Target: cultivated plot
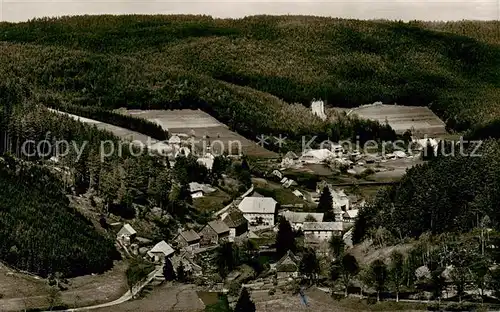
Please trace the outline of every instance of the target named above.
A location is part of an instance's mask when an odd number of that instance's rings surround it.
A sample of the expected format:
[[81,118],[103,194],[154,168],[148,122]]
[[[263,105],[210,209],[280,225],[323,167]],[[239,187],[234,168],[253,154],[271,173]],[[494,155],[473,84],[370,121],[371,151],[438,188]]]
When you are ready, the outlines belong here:
[[388,123],[398,134],[402,134],[407,130],[411,130],[413,135],[418,136],[422,136],[426,135],[431,136],[439,136],[447,134],[445,123],[427,107],[376,104],[357,107],[347,112],[349,115],[354,114],[364,119],[376,120],[382,124]]
[[237,152],[240,146],[243,154],[265,158],[270,157],[276,157],[277,154],[266,149],[238,134],[232,131],[225,125],[221,123],[208,114],[200,110],[195,110],[184,109],[180,110],[130,110],[126,112],[133,116],[143,118],[157,123],[172,134],[179,133],[192,135],[199,142],[195,144],[197,147],[212,146],[215,152],[220,152],[221,148],[231,154]]

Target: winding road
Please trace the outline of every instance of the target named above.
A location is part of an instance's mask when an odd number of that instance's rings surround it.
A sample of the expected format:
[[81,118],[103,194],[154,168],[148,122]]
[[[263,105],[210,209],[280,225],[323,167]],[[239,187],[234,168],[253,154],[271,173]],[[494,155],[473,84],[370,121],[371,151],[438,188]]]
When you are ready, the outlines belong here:
[[[132,291],[129,290],[123,295],[119,298],[113,301],[101,304],[91,306],[75,308],[66,310],[63,311],[69,312],[86,311],[94,309],[103,308],[112,306],[120,304],[130,300],[136,296],[143,288],[149,284],[162,269],[162,266],[157,266],[148,276],[145,280],[132,288]],[[48,310],[43,312],[49,312]]]

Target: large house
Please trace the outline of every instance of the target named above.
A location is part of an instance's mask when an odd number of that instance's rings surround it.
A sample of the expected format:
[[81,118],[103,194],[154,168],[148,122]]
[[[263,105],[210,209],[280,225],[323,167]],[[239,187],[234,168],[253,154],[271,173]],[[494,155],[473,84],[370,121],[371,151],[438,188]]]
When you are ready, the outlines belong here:
[[193,230],[187,230],[189,231],[184,231],[178,234],[174,241],[177,242],[179,248],[183,248],[188,250],[192,250],[200,247],[200,241],[201,239],[199,235]]
[[158,263],[163,262],[165,258],[169,257],[175,253],[174,249],[163,240],[155,245],[151,250],[147,252],[147,256],[148,255],[152,262]]
[[209,245],[219,244],[224,240],[229,240],[230,233],[230,229],[223,221],[219,220],[215,220],[210,222],[202,228],[202,230],[198,233],[201,239],[200,244],[204,246]]
[[262,228],[273,227],[275,223],[277,211],[277,202],[273,198],[269,197],[245,197],[238,206],[238,209],[242,212],[244,217],[248,220],[250,226],[255,228]]
[[323,221],[324,213],[316,213],[302,212],[284,211],[279,214],[280,216],[285,218],[288,222],[289,221],[292,226],[295,230],[299,230],[302,229],[304,222],[321,222]]
[[317,150],[310,150],[306,152],[305,151],[299,159],[299,160],[304,163],[316,164],[325,162],[326,161],[333,158],[336,155],[327,149],[319,149]]
[[328,241],[332,236],[341,236],[343,229],[343,222],[304,222],[302,229],[306,242],[311,243],[316,243],[324,241]]
[[228,209],[228,211],[221,215],[221,219],[230,229],[230,240],[234,240],[234,238],[238,237],[244,234],[248,231],[248,222],[241,211],[235,208]]

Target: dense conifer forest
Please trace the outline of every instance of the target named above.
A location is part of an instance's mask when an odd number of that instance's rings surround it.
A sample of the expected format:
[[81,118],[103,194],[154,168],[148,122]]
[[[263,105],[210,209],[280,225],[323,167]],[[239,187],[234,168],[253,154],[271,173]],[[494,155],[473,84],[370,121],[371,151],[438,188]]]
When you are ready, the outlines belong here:
[[449,232],[464,233],[480,226],[483,219],[487,217],[490,226],[496,229],[500,229],[500,213],[498,209],[500,202],[500,173],[499,142],[495,140],[490,140],[482,143],[473,157],[472,153],[477,145],[464,147],[464,156],[460,155],[459,146],[455,146],[455,156],[450,156],[452,152],[451,145],[437,151],[438,155],[431,158],[428,163],[411,168],[399,183],[379,192],[375,200],[362,210],[356,223],[354,234],[354,240],[358,242],[367,237],[373,236],[376,231],[383,228],[391,233],[394,238],[417,238],[424,233],[439,234]]
[[103,237],[95,231],[92,224],[75,210],[69,207],[69,202],[65,195],[60,181],[49,171],[40,167],[16,161],[11,158],[0,160],[0,260],[5,261],[16,268],[32,272],[45,277],[52,273],[58,272],[68,277],[94,273],[100,273],[112,267],[114,259],[119,259],[120,255],[116,250],[112,240]]
[[339,131],[335,123],[325,123],[307,114],[304,107],[293,102],[308,105],[313,98],[322,98],[330,105],[348,107],[380,101],[405,105],[427,105],[445,120],[451,129],[464,130],[472,125],[493,120],[497,117],[500,56],[493,25],[476,23],[443,24],[414,22],[360,21],[313,17],[290,16],[286,17],[257,16],[240,19],[215,19],[205,16],[84,16],[55,19],[41,19],[19,24],[0,24],[0,36],[5,51],[0,60],[4,75],[21,77],[27,88],[42,101],[109,108],[125,107],[136,108],[202,108],[241,133],[253,138],[256,131],[288,134],[292,137],[313,133],[332,137],[351,138],[351,132],[368,128],[371,137],[391,137],[374,125],[354,122],[353,130]]

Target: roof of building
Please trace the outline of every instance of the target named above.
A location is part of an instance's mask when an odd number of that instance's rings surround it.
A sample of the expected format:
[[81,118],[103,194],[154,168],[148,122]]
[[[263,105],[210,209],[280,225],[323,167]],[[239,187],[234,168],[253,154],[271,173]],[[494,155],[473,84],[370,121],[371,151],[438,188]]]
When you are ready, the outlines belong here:
[[302,154],[302,157],[313,158],[320,159],[318,160],[323,160],[333,156],[333,154],[330,150],[326,149],[319,149],[315,150],[310,150]]
[[294,190],[292,193],[296,196],[298,197],[303,196],[305,196],[298,190]]
[[286,153],[284,157],[284,158],[293,159],[298,159],[298,155],[295,153],[291,151],[290,151]]
[[215,220],[208,223],[208,225],[218,234],[220,234],[231,231],[230,230],[230,229],[225,223],[220,220]]
[[270,197],[245,197],[238,206],[239,210],[245,213],[260,213],[273,214],[276,210],[277,201]]
[[356,218],[359,212],[359,210],[358,209],[354,209],[352,210],[348,210],[343,214],[349,218]]
[[124,224],[124,225],[118,233],[117,235],[119,236],[122,235],[133,235],[137,233],[131,226],[131,225],[127,223],[128,224]]
[[190,192],[192,193],[201,191],[205,193],[211,193],[217,190],[215,190],[215,189],[206,185],[195,182],[190,182],[192,183],[189,183]]
[[343,229],[343,222],[304,222],[302,229],[304,232],[307,231],[342,231]]
[[244,217],[241,211],[237,209],[230,209],[230,210],[227,214],[223,219],[222,221],[230,228],[235,228],[240,226],[248,222]]
[[299,260],[289,249],[286,254],[277,262],[275,267],[278,272],[294,272],[298,270],[298,266]]
[[168,256],[174,253],[175,252],[174,249],[163,240],[162,241],[156,244],[147,254],[162,253],[166,256]]
[[317,222],[322,222],[324,217],[324,213],[318,213],[300,212],[286,211],[281,214],[281,216],[282,216],[291,223],[304,223],[307,217],[308,216],[312,216],[316,221]]
[[179,235],[183,238],[189,243],[190,242],[196,241],[201,239],[199,235],[193,230],[192,229],[190,230],[181,232]]

